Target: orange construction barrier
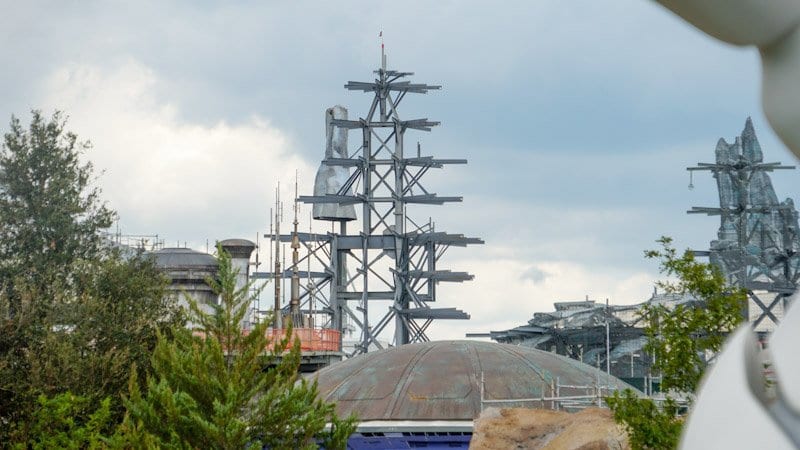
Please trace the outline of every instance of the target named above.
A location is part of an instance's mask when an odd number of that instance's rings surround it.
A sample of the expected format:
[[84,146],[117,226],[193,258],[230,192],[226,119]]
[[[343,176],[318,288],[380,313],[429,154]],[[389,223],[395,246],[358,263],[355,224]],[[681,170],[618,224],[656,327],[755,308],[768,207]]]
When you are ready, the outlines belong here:
[[[300,341],[301,351],[322,351],[337,352],[341,351],[340,342],[341,333],[333,329],[307,328],[293,328],[291,333],[290,346],[297,337]],[[269,328],[267,331],[267,336],[270,341],[277,339],[282,339],[286,334],[287,329],[277,329]]]
[[[341,352],[340,341],[341,332],[333,329],[307,328],[293,328],[289,344],[291,346],[296,338],[300,338],[301,351],[306,352]],[[267,328],[266,335],[271,344],[277,340],[285,337],[287,329],[279,329]],[[192,334],[201,338],[205,336],[204,332],[194,330]],[[243,335],[249,334],[250,330],[246,329],[242,330]]]

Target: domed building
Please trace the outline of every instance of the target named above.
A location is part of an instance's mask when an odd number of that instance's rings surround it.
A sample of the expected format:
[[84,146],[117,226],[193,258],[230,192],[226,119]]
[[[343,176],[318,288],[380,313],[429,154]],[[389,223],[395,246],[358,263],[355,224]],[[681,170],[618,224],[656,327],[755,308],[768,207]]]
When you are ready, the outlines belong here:
[[487,407],[526,407],[568,410],[597,403],[598,387],[601,395],[606,395],[608,390],[633,388],[620,380],[586,364],[552,353],[527,347],[478,341],[438,341],[396,347],[355,357],[321,370],[316,374],[321,398],[337,404],[336,409],[341,418],[355,412],[360,422],[359,433],[350,438],[354,448],[362,448],[370,439],[379,449],[381,440],[395,444],[413,442],[457,446],[470,440],[473,420]]
[[155,259],[155,264],[167,277],[171,281],[168,288],[171,294],[177,298],[179,302],[183,302],[183,292],[189,295],[200,304],[212,304],[217,302],[217,296],[205,281],[207,277],[215,278],[218,268],[217,261],[212,255],[187,248],[163,248],[152,253]]
[[[209,278],[215,278],[218,271],[218,262],[213,255],[185,248],[163,248],[152,253],[156,265],[170,281],[168,288],[170,295],[177,299],[180,304],[187,306],[184,297],[186,293],[200,305],[209,305],[218,303],[218,298],[206,281]],[[227,239],[218,243],[230,255],[233,268],[238,271],[237,282],[237,288],[243,287],[249,280],[250,256],[257,246],[252,242],[245,239]],[[243,324],[245,328],[249,325],[246,318]]]

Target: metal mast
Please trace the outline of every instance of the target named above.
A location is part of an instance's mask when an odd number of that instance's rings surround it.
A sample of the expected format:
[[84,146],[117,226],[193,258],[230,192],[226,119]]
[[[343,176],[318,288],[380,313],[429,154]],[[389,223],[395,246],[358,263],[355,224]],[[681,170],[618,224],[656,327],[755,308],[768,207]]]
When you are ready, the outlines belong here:
[[300,303],[299,299],[300,291],[300,279],[298,269],[300,243],[298,235],[298,213],[299,209],[298,200],[298,189],[297,174],[296,172],[295,188],[293,230],[291,243],[292,253],[292,265],[290,305],[290,316],[294,327],[303,327],[303,316],[300,311]]
[[[371,348],[383,349],[387,340],[392,346],[427,341],[426,331],[434,319],[469,319],[469,314],[455,308],[433,308],[429,304],[436,301],[436,285],[441,282],[461,282],[473,279],[471,274],[437,269],[437,263],[449,247],[484,243],[481,239],[435,231],[432,222],[417,222],[407,215],[408,205],[436,205],[462,201],[462,197],[441,197],[429,191],[422,183],[423,176],[431,169],[442,168],[450,164],[466,164],[466,159],[440,159],[422,155],[420,146],[415,154],[407,155],[405,151],[406,134],[409,130],[428,131],[440,124],[426,118],[407,120],[400,118],[399,106],[408,94],[425,94],[441,87],[406,81],[414,73],[386,70],[386,56],[382,54],[381,66],[372,82],[349,81],[344,88],[373,95],[368,112],[359,120],[331,119],[333,127],[360,132],[360,146],[345,158],[327,157],[322,165],[346,167],[353,172],[337,193],[298,197],[301,202],[316,204],[361,205],[360,234],[330,233],[326,235],[297,234],[299,241],[310,252],[305,258],[313,258],[324,267],[320,272],[297,272],[316,281],[300,295],[303,306],[308,305],[311,290],[318,294],[317,301],[329,318],[326,326],[343,331],[345,322],[350,321],[360,332],[352,354],[365,353]],[[376,302],[388,303],[387,310],[376,309]],[[329,286],[327,298],[322,298],[322,287]],[[392,338],[383,337],[391,327],[393,332]],[[291,236],[279,236],[280,241],[289,241]],[[302,263],[304,258],[292,264]]]
[[281,268],[280,255],[281,251],[280,240],[274,237],[280,236],[280,223],[282,219],[282,205],[280,201],[280,185],[276,189],[275,217],[274,218],[275,224],[273,240],[275,246],[274,263],[274,309],[273,328],[277,330],[282,328],[281,297],[281,281],[282,277]]

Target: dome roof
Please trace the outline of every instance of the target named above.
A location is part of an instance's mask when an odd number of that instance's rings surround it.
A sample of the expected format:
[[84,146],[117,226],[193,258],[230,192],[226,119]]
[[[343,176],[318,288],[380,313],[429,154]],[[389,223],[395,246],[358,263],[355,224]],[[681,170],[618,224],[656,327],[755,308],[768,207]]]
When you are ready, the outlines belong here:
[[[488,400],[531,398],[552,395],[552,386],[558,378],[559,385],[585,386],[602,385],[620,389],[633,388],[620,380],[581,362],[541,350],[513,345],[474,341],[439,341],[405,345],[355,357],[322,369],[316,374],[321,398],[337,403],[337,412],[341,417],[355,412],[361,420],[472,420],[480,414],[481,406],[480,380],[483,372],[485,389],[484,398]],[[587,389],[560,387],[559,395],[586,395]],[[503,406],[517,406],[540,407],[543,403],[504,403]],[[544,407],[550,407],[550,402],[544,402]]]
[[256,244],[251,241],[244,239],[227,239],[219,242],[219,245],[225,250],[234,258],[249,258],[256,246]]
[[250,240],[237,238],[230,239],[226,239],[218,242],[223,247],[229,246],[250,247],[254,249],[256,246],[256,244]]
[[164,248],[153,253],[157,267],[165,269],[190,268],[217,268],[217,262],[215,258],[209,254],[186,248]]

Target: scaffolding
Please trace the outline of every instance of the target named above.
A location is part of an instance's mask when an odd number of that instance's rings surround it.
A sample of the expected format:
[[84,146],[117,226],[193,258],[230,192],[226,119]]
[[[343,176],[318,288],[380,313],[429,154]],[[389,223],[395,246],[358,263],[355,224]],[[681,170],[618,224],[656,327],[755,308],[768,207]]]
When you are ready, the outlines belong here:
[[[339,231],[320,234],[295,232],[291,235],[266,236],[283,243],[292,242],[307,251],[305,257],[293,259],[292,264],[274,273],[256,273],[256,278],[300,277],[308,280],[307,286],[300,288],[294,308],[304,314],[323,316],[322,327],[344,332],[349,325],[355,326],[358,337],[350,356],[387,346],[429,341],[426,332],[433,321],[440,319],[470,319],[468,314],[456,308],[435,308],[430,305],[436,301],[437,284],[441,282],[463,282],[474,278],[469,273],[438,269],[438,262],[449,248],[484,243],[481,239],[437,231],[432,221],[416,221],[407,214],[408,205],[438,205],[462,201],[462,197],[443,197],[431,192],[423,183],[423,177],[432,169],[440,169],[452,164],[467,164],[466,159],[440,159],[422,154],[422,147],[417,142],[416,151],[409,154],[405,145],[408,130],[427,131],[440,124],[426,118],[406,120],[400,118],[399,107],[408,94],[425,94],[441,87],[407,81],[413,73],[386,69],[386,58],[383,54],[381,68],[375,71],[376,78],[369,82],[350,81],[344,86],[347,90],[374,94],[369,109],[364,118],[349,120],[341,107],[330,108],[326,117],[329,126],[344,133],[360,131],[359,147],[353,152],[327,152],[322,165],[346,170],[345,178],[336,192],[324,192],[309,196],[299,196],[299,201],[315,205],[361,206],[360,229],[358,234],[348,234],[347,224],[353,217],[325,219],[338,222]],[[386,302],[390,305],[384,313],[376,309],[375,302]],[[308,266],[311,259],[321,269],[313,271]],[[290,305],[281,306],[284,317],[289,313]],[[381,340],[390,330],[394,330],[391,339]]]
[[687,213],[721,217],[717,240],[712,241],[708,251],[695,251],[696,256],[708,256],[711,262],[719,267],[730,284],[744,288],[747,292],[749,303],[744,315],[757,331],[770,331],[777,325],[791,295],[795,292],[800,274],[800,239],[798,235],[798,216],[791,198],[779,203],[768,174],[773,171],[795,169],[777,162],[763,162],[763,155],[749,117],[742,134],[730,145],[721,138],[717,145],[715,163],[700,163],[696,166],[686,168],[690,173],[690,188],[692,184],[691,175],[696,171],[710,171],[716,180],[720,199],[720,207],[693,207]]

